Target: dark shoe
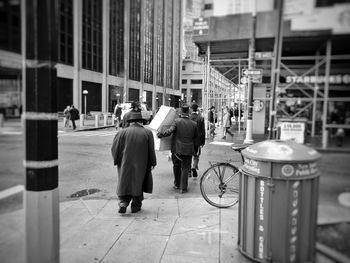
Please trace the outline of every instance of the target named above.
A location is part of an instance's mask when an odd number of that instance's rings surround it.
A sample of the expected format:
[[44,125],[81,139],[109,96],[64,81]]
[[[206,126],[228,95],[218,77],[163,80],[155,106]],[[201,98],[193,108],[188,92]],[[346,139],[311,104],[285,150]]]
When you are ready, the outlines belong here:
[[179,189],[179,186],[174,185],[173,188],[174,189],[176,190]]
[[136,213],[140,211],[141,209],[141,207],[131,207],[131,211],[132,213]]
[[124,214],[126,212],[127,208],[126,206],[120,206],[118,213]]
[[181,192],[179,193],[183,194],[188,192],[188,190],[187,189],[183,189],[179,191]]
[[198,176],[197,172],[195,168],[192,168],[192,171],[193,177],[198,177]]
[[226,139],[226,136],[223,136],[222,139]]

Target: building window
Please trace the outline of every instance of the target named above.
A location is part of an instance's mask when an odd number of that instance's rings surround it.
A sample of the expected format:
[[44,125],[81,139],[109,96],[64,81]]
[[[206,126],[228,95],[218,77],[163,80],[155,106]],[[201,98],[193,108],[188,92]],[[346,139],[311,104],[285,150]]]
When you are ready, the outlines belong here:
[[181,6],[181,1],[177,1],[175,0],[174,3],[174,33],[173,40],[174,38],[173,51],[173,73],[174,85],[174,89],[179,90],[180,88],[180,60],[179,56],[180,56],[180,35],[180,27],[181,11],[180,4]]
[[145,49],[145,59],[144,76],[144,80],[146,83],[153,84],[153,48],[154,26],[154,1],[152,0],[147,0],[146,2],[145,13],[145,45],[144,43]]
[[129,59],[129,78],[132,80],[140,81],[140,42],[141,34],[140,36],[141,22],[141,0],[131,0],[130,3],[130,43],[129,50],[130,48]]
[[191,79],[191,84],[202,84],[202,79]]
[[74,42],[73,33],[73,4],[72,0],[59,0],[59,32],[58,37],[59,37],[58,60],[59,62],[70,65],[73,65],[73,40]]
[[187,79],[182,79],[182,84],[187,84]]
[[212,10],[213,9],[213,5],[211,4],[205,4],[204,6],[204,10]]
[[157,19],[157,26],[156,24],[157,30],[157,35],[156,42],[157,48],[156,69],[157,67],[156,80],[156,84],[160,86],[164,85],[163,81],[164,75],[164,23],[164,2],[162,1],[156,1],[156,7],[159,11]]
[[86,69],[95,71],[102,72],[102,0],[83,0],[83,17],[82,48],[82,67]]
[[12,51],[19,53],[21,52],[21,26],[20,5],[20,1],[1,1],[0,10],[0,48],[7,50]]
[[170,1],[165,1],[166,3],[167,20],[166,23],[166,72],[166,81],[165,86],[168,88],[172,88],[172,84],[173,76],[172,72],[173,66],[173,0],[168,0]]
[[182,65],[182,70],[185,71],[186,70],[186,66],[184,65]]
[[124,0],[120,0],[118,1],[111,1],[110,4],[110,54],[109,58],[110,62],[109,66],[110,74],[115,76],[124,77]]

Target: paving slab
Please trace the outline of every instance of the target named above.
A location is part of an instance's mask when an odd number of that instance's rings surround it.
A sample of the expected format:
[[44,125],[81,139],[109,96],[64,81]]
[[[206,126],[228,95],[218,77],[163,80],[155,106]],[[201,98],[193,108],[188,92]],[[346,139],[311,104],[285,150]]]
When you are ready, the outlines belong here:
[[11,212],[0,216],[0,262],[5,263],[16,262],[18,263],[25,262],[25,256],[24,251],[25,253],[24,230],[24,210],[18,210],[20,211]]
[[129,234],[123,234],[115,243],[114,245],[108,252],[101,262],[105,263],[110,262],[136,263],[135,262],[159,263],[163,254],[164,248],[166,247],[168,236],[151,235]]
[[[190,257],[206,258],[216,260],[217,263],[219,259],[219,225],[210,226],[203,228],[199,228],[196,230],[189,230],[187,223],[185,227],[181,226],[187,221],[184,222],[177,222],[176,225],[178,229],[181,229],[181,232],[173,233],[170,237],[166,250],[164,254],[168,255]],[[188,231],[183,231],[186,229]]]
[[168,218],[160,217],[162,218],[135,218],[130,225],[126,231],[126,234],[153,235],[166,236],[170,235],[176,221],[176,218],[172,217]]

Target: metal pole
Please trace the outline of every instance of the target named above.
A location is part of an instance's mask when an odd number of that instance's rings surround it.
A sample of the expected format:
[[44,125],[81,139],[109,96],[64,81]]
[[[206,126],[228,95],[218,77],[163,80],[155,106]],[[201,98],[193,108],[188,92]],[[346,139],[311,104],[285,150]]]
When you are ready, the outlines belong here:
[[59,231],[59,200],[58,177],[58,155],[57,132],[58,122],[56,88],[57,71],[55,67],[57,60],[57,25],[56,20],[58,8],[58,1],[44,0],[22,0],[22,20],[24,24],[23,44],[22,48],[25,48],[24,61],[26,74],[23,80],[24,84],[25,104],[23,118],[25,125],[25,157],[24,164],[26,181],[24,199],[25,221],[25,250],[27,263],[48,262],[59,262],[59,248],[60,244]]
[[[244,143],[253,143],[254,141],[252,137],[253,129],[253,84],[251,79],[249,76],[248,80],[248,84],[247,117],[247,122],[246,137],[244,141]],[[253,1],[252,23],[252,34],[250,39],[249,48],[249,53],[248,68],[252,70],[255,66],[255,45],[256,23],[256,0]]]
[[[316,81],[314,85],[313,103],[312,121],[312,123],[311,136],[313,137],[315,136],[316,112],[317,97],[318,85]],[[319,69],[318,62],[319,64],[319,51],[317,51],[316,56],[315,65],[316,63],[315,74],[315,79],[318,79]]]
[[87,96],[85,93],[84,104],[84,110],[86,116],[87,114]]
[[273,61],[273,69],[274,71],[272,75],[271,84],[270,108],[269,121],[269,139],[275,138],[274,129],[275,129],[276,105],[276,88],[279,84],[280,70],[280,62],[282,50],[283,32],[283,15],[284,1],[277,1],[278,7],[278,16],[277,33],[276,33],[274,49],[275,57]]
[[238,125],[238,131],[240,134],[241,128],[240,116],[241,114],[241,86],[240,82],[241,83],[240,79],[241,75],[240,77],[241,71],[241,62],[239,59],[239,72],[238,70],[239,78],[239,93],[238,110],[238,119],[237,117]]
[[327,124],[328,109],[329,89],[329,77],[330,73],[331,55],[332,44],[331,40],[327,40],[326,53],[326,65],[325,74],[324,93],[323,114],[322,136],[322,147],[323,149],[327,148],[328,142],[328,131],[326,126]]

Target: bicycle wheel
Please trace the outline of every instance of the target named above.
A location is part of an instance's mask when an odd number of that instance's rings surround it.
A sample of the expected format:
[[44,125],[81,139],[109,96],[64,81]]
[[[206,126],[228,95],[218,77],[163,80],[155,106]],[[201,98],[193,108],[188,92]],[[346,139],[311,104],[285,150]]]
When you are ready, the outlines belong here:
[[238,168],[228,163],[218,163],[213,165],[206,170],[201,178],[200,183],[200,187],[201,193],[204,199],[210,204],[216,207],[221,208],[226,208],[234,205],[238,203],[239,193],[239,182],[240,174]]

